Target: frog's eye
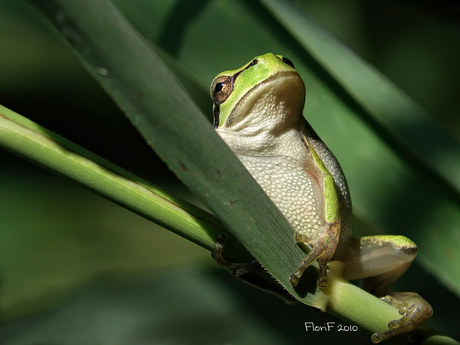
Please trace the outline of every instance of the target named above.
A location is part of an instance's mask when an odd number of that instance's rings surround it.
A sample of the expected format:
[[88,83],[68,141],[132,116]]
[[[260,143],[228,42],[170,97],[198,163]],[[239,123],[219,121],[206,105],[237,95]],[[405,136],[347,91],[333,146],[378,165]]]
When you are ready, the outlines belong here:
[[233,89],[233,80],[231,77],[227,76],[220,76],[214,80],[211,86],[211,96],[214,102],[218,104],[222,104],[229,96],[232,93]]
[[295,67],[292,61],[285,57],[282,57],[283,62],[290,66],[290,67],[295,68]]

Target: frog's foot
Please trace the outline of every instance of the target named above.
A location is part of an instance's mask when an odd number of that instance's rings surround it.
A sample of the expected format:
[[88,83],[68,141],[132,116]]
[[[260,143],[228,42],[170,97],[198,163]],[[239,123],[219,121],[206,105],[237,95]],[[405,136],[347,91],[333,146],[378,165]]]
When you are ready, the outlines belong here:
[[275,295],[284,300],[288,304],[297,304],[298,302],[292,295],[273,279],[257,260],[254,259],[246,263],[234,263],[227,260],[223,257],[222,252],[224,245],[227,240],[224,234],[220,234],[218,237],[213,249],[212,255],[217,264],[223,267],[235,277],[255,287]]
[[400,319],[391,321],[388,325],[389,330],[381,333],[374,333],[371,338],[374,343],[378,343],[395,335],[406,332],[410,332],[416,328],[431,317],[433,313],[433,309],[422,297],[415,293],[393,293],[382,298],[382,300],[399,309],[399,313],[403,315]]
[[319,236],[316,240],[312,241],[306,236],[296,232],[295,239],[297,243],[301,242],[310,245],[312,248],[299,266],[299,267],[290,277],[290,281],[293,286],[297,286],[299,280],[308,266],[318,259],[319,271],[319,275],[317,283],[320,288],[324,288],[327,287],[327,264],[334,254],[337,245],[338,235],[330,231],[326,231],[323,235]]
[[251,271],[260,265],[257,260],[254,259],[248,262],[244,263],[235,263],[228,261],[223,257],[222,252],[224,246],[227,240],[226,236],[222,234],[219,234],[213,249],[212,256],[215,261],[219,266],[223,267],[233,275],[237,278],[241,278],[245,274]]

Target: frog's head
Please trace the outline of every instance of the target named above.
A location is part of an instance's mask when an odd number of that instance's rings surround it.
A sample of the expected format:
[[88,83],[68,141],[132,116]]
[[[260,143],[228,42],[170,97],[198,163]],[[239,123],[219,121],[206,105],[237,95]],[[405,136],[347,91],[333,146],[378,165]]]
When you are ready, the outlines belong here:
[[239,69],[220,73],[213,81],[210,88],[210,93],[214,103],[214,127],[221,129],[254,133],[264,130],[281,130],[299,122],[305,102],[305,86],[290,60],[280,55],[269,53],[258,57]]

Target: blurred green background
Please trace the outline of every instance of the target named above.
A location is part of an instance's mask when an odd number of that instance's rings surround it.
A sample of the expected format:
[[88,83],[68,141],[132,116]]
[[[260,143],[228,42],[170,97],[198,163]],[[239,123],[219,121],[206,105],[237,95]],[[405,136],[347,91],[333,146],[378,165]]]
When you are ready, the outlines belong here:
[[[29,344],[54,340],[56,344],[87,343],[159,343],[250,343],[259,342],[279,344],[313,339],[303,330],[303,322],[313,320],[319,324],[323,323],[310,308],[289,308],[275,299],[237,282],[215,267],[207,251],[107,201],[72,182],[48,172],[4,151],[0,151],[0,313],[3,324],[0,330],[7,344]],[[152,151],[107,95],[89,75],[70,50],[31,7],[24,2],[4,0],[0,4],[0,103],[113,162],[188,200],[196,201]],[[448,2],[414,1],[337,1],[303,0],[299,5],[431,113],[453,137],[460,139],[460,122],[457,84],[460,76],[460,9]],[[207,95],[208,86],[217,73],[243,65],[253,57],[270,51],[288,56],[302,56],[290,37],[258,2],[234,1],[119,1],[115,3],[148,40],[190,73],[191,79],[196,85],[196,100],[203,111],[211,116],[211,103]],[[430,296],[436,313],[444,313],[444,319],[433,319],[431,324],[451,336],[458,335],[454,306],[460,306],[458,297],[447,288],[437,295],[439,285],[416,263],[397,287]],[[322,334],[317,339],[355,343],[354,334]],[[370,342],[365,332],[358,341]],[[353,175],[349,178],[353,196]],[[364,172],[369,167],[357,167]]]

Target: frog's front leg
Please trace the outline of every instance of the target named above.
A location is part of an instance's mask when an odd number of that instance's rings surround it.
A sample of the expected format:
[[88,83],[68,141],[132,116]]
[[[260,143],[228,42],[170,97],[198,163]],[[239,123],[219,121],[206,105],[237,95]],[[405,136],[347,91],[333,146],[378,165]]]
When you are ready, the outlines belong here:
[[317,283],[320,288],[325,288],[327,285],[327,264],[331,259],[335,252],[339,238],[340,231],[339,222],[327,226],[326,230],[318,233],[317,237],[313,239],[309,238],[300,231],[296,231],[295,236],[296,243],[303,243],[311,246],[311,250],[303,260],[298,268],[290,277],[290,281],[293,286],[297,285],[306,268],[317,259],[319,268],[319,275]]
[[386,236],[371,236],[353,240],[353,244],[347,257],[341,260],[347,265],[344,274],[344,279],[351,280],[364,278],[362,285],[363,289],[375,295],[398,309],[402,317],[389,323],[389,330],[385,332],[372,334],[372,341],[377,343],[400,333],[411,331],[430,318],[433,313],[431,306],[418,294],[409,292],[405,293],[388,293],[389,286],[399,278],[408,268],[417,254],[417,247],[412,241],[403,236],[384,235]]

